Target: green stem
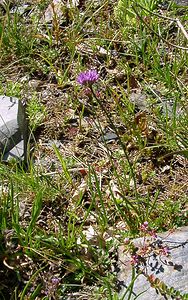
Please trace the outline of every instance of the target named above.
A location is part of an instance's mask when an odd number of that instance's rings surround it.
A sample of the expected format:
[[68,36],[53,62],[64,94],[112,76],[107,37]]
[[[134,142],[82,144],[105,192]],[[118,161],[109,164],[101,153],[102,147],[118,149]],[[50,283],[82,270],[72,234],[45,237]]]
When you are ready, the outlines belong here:
[[116,128],[107,110],[100,99],[97,97],[94,91],[92,86],[90,86],[90,87],[92,94],[96,100],[99,104],[102,110],[105,114],[108,119],[109,123],[111,127],[114,131],[117,136],[119,143],[122,148],[126,159],[129,165],[131,176],[133,180],[134,184],[134,189],[136,198],[138,201],[138,196],[136,182],[135,174],[131,163],[127,151],[125,144],[122,141],[117,129]]

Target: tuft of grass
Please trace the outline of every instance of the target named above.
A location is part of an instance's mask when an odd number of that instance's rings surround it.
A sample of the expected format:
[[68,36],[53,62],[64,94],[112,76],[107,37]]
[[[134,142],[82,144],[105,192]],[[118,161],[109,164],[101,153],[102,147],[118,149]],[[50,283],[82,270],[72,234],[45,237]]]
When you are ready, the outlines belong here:
[[35,131],[39,126],[41,126],[43,121],[44,121],[46,114],[45,107],[40,101],[38,98],[37,94],[33,94],[31,99],[27,102],[27,111],[28,119],[31,131]]

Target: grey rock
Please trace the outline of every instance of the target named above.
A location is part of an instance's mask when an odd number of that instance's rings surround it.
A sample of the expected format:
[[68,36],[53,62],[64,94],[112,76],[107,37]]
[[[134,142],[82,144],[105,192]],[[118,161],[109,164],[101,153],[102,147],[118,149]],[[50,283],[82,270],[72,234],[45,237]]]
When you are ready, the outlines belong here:
[[165,0],[165,1],[161,3],[161,6],[165,9],[167,9],[169,6],[169,4],[173,4],[178,7],[180,8],[184,8],[186,9],[188,5],[188,0],[176,0],[168,1],[170,0]]
[[[173,288],[180,293],[188,298],[188,227],[184,227],[179,229],[172,233],[159,234],[159,237],[162,242],[169,247],[170,251],[170,256],[149,257],[146,265],[148,275],[152,275],[156,278],[165,283],[166,287]],[[156,290],[151,286],[144,275],[139,275],[136,279],[134,283],[133,290],[131,296],[129,300],[137,299],[142,300],[155,300],[172,299],[169,295],[165,298],[162,294],[157,294]],[[118,274],[118,279],[120,283],[121,290],[120,295],[120,299],[128,299],[128,293],[125,295],[127,288],[131,282],[132,278],[132,267],[130,263],[130,257],[123,251],[124,247],[123,246],[119,248],[118,266],[120,270]],[[136,245],[143,244],[143,237],[135,240]]]
[[107,132],[99,138],[99,142],[110,142],[119,138],[117,136],[115,133],[109,131]]
[[44,16],[44,20],[46,23],[50,23],[51,22],[56,18],[59,20],[61,20],[63,14],[62,10],[63,4],[61,0],[53,0],[49,5],[46,10]]
[[185,108],[181,107],[180,103],[176,103],[174,99],[169,99],[161,98],[161,101],[156,104],[156,107],[158,107],[163,115],[167,117],[172,118],[174,114],[178,117],[182,115]]
[[7,152],[3,155],[3,159],[4,161],[8,161],[13,158],[20,158],[24,157],[24,143],[23,138],[20,142],[9,151]]
[[174,0],[175,3],[179,6],[188,6],[188,0]]
[[10,11],[11,14],[17,13],[18,14],[23,15],[30,12],[31,10],[31,6],[28,4],[24,4],[22,3],[21,5],[17,5],[13,7]]
[[0,151],[2,156],[2,160],[7,160],[12,157],[21,158],[26,157],[27,153],[26,154],[27,142],[27,124],[25,112],[25,108],[20,100],[14,97],[0,96]]
[[130,102],[134,104],[136,108],[140,111],[148,111],[148,109],[149,105],[147,101],[147,97],[145,93],[144,93],[140,90],[136,90],[138,91],[134,91],[131,93],[129,98]]
[[[176,99],[166,99],[165,97],[159,96],[159,98],[153,105],[146,94],[140,90],[138,90],[132,92],[129,97],[129,101],[134,104],[137,111],[144,111],[151,112],[153,108],[153,107],[157,107],[161,113],[162,114],[167,117],[172,118],[174,113],[178,116],[180,116],[183,112],[183,111],[182,107],[178,104],[176,105],[175,100]],[[174,111],[174,107],[176,106],[176,108]],[[156,93],[157,94],[158,94],[157,90]]]

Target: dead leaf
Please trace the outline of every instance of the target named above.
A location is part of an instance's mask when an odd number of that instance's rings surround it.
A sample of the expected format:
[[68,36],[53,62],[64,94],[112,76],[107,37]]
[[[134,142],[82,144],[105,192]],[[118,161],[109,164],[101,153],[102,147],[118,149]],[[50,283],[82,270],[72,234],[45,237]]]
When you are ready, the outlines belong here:
[[77,201],[83,198],[84,195],[86,191],[87,185],[86,181],[84,179],[81,184],[77,187],[77,189],[74,193],[72,197],[73,200]]
[[135,122],[138,127],[144,136],[148,136],[149,131],[148,128],[147,116],[146,112],[143,111],[138,113],[135,116]]

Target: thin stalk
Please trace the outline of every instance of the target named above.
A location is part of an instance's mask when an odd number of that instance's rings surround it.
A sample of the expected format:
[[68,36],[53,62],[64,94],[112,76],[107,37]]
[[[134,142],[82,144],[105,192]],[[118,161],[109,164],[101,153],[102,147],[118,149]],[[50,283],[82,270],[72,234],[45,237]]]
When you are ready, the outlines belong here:
[[116,128],[108,112],[102,102],[96,95],[94,91],[92,86],[90,86],[90,87],[92,94],[96,100],[99,104],[102,110],[105,114],[109,121],[110,125],[114,131],[118,138],[119,143],[122,148],[126,159],[129,165],[130,169],[131,176],[133,180],[134,184],[134,188],[136,199],[138,199],[137,189],[136,182],[135,174],[131,163],[128,155],[126,147],[122,141],[117,129]]

